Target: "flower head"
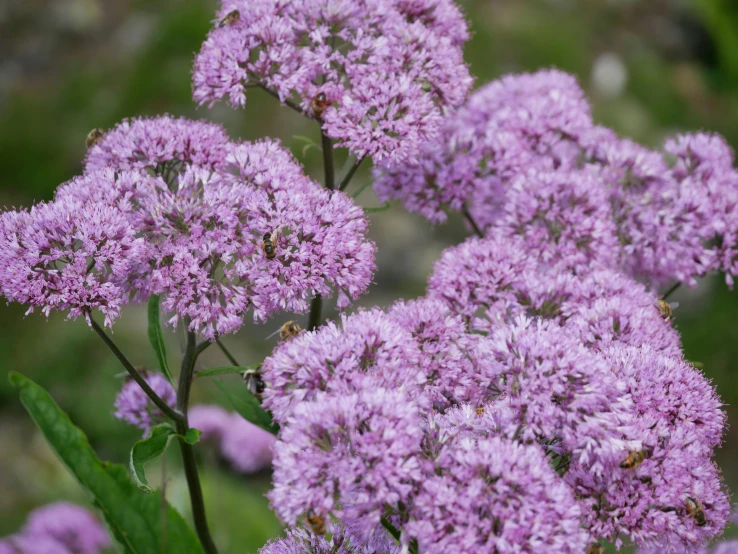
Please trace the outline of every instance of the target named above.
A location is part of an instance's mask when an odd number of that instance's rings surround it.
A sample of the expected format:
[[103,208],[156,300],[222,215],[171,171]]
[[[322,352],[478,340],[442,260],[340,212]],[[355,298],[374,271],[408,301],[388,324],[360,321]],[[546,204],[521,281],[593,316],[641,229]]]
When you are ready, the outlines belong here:
[[229,139],[223,128],[219,125],[203,121],[197,121],[165,115],[151,118],[140,118],[126,119],[104,134],[102,138],[88,150],[85,165],[85,173],[105,168],[111,168],[117,170],[139,171],[149,174],[159,174],[169,181],[186,167],[192,165],[208,169],[214,169],[220,167],[224,160]]
[[445,220],[444,205],[457,210],[468,200],[471,213],[482,228],[490,226],[500,214],[500,204],[507,192],[509,179],[529,168],[548,169],[573,166],[577,151],[572,145],[592,127],[589,107],[574,77],[555,70],[546,70],[532,74],[508,75],[477,90],[460,110],[448,116],[438,137],[425,145],[419,160],[399,168],[379,169],[376,187],[381,199],[400,198],[409,209],[438,222]]
[[407,390],[416,397],[425,381],[425,374],[420,365],[420,349],[406,328],[378,309],[348,316],[342,316],[340,326],[331,321],[314,331],[308,331],[289,341],[281,344],[262,366],[263,377],[267,385],[263,406],[271,410],[277,420],[285,421],[301,402],[314,399],[321,391],[340,393],[350,393],[374,386],[391,389]]
[[[126,381],[116,398],[114,404],[115,410],[114,414],[116,418],[142,429],[146,436],[152,426],[163,421],[164,416],[135,381],[131,379]],[[146,373],[144,379],[159,397],[163,399],[173,409],[176,403],[176,392],[167,379],[161,373]]]
[[[236,108],[245,105],[247,89],[257,87],[269,88],[283,101],[292,100],[307,114],[321,121],[325,132],[358,157],[372,156],[376,161],[401,162],[437,132],[441,117],[447,108],[460,105],[471,85],[471,79],[462,58],[461,47],[468,37],[467,24],[451,0],[398,1],[394,0],[300,0],[292,2],[224,0],[219,11],[219,23],[210,33],[195,61],[193,76],[194,99],[200,104],[211,104],[224,98]],[[325,95],[326,107],[315,108],[312,101],[320,94]],[[237,18],[227,18],[233,12],[239,13]]]
[[[128,300],[129,287],[127,280],[131,270],[147,258],[147,248],[130,219],[130,207],[120,203],[116,205],[93,198],[82,199],[69,195],[62,195],[52,202],[38,204],[29,210],[3,212],[0,218],[0,289],[8,300],[30,305],[29,312],[38,307],[47,317],[52,310],[66,311],[69,317],[89,316],[90,311],[97,309],[103,313],[106,325],[110,326]],[[117,175],[110,169],[70,181],[66,186],[83,187],[117,187],[119,182],[129,182],[135,177],[128,174]]]
[[274,449],[274,489],[269,495],[275,511],[285,522],[294,523],[302,515],[309,512],[328,521],[330,514],[351,519],[365,517],[372,525],[377,526],[385,506],[407,502],[422,474],[416,455],[419,451],[422,435],[419,410],[404,391],[375,387],[352,393],[335,394],[320,392],[311,400],[297,405],[282,430]]
[[542,549],[549,552],[584,552],[589,537],[580,525],[580,510],[571,491],[558,477],[537,447],[524,445],[502,438],[494,437],[477,441],[465,439],[448,444],[436,461],[436,472],[425,480],[411,510],[412,521],[407,526],[408,532],[418,540],[421,551],[431,553],[496,552],[509,553]]

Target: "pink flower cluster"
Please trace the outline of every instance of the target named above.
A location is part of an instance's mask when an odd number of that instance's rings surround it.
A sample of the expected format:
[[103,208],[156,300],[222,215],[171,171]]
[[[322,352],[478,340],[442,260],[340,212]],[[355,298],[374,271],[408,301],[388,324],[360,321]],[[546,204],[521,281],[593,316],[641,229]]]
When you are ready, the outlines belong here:
[[[222,0],[217,20],[195,61],[193,76],[194,99],[199,103],[211,105],[224,98],[235,107],[244,107],[247,89],[258,87],[269,89],[283,101],[291,101],[308,115],[320,120],[326,134],[360,158],[367,156],[392,164],[406,161],[424,142],[436,136],[445,111],[463,103],[472,81],[462,57],[462,47],[468,36],[467,26],[457,6],[450,0]],[[314,109],[313,100],[320,94],[325,95],[326,108]]]
[[524,238],[526,248],[545,261],[588,265],[594,261],[622,270],[655,285],[678,281],[693,285],[697,278],[717,269],[726,272],[729,284],[736,271],[736,243],[738,235],[738,173],[733,166],[733,153],[721,137],[704,133],[682,135],[666,142],[663,152],[649,150],[594,124],[585,97],[573,77],[550,69],[532,74],[506,76],[477,90],[462,108],[447,117],[438,140],[427,142],[419,159],[399,167],[377,169],[376,190],[382,199],[399,198],[410,209],[437,223],[446,219],[444,208],[465,209],[485,234],[493,230]]
[[0,554],[100,554],[112,546],[108,533],[96,516],[86,509],[66,502],[59,502],[38,508],[29,514],[27,522],[18,534],[0,540]]
[[[369,545],[392,541],[384,526],[388,523],[400,531],[400,546],[430,553],[511,552],[543,547],[547,552],[580,552],[601,541],[690,549],[719,534],[729,519],[729,500],[711,455],[721,441],[725,420],[719,399],[710,383],[682,357],[679,337],[658,309],[657,297],[627,275],[597,264],[588,270],[565,260],[555,264],[524,255],[525,249],[499,232],[484,239],[473,239],[444,253],[431,279],[427,299],[398,303],[389,310],[362,311],[281,344],[264,362],[265,404],[283,427],[274,448],[274,490],[269,494],[275,511],[289,525],[301,523],[314,532],[294,529],[289,538],[269,544],[263,552],[296,552],[309,543],[317,551],[384,552]],[[313,534],[325,528],[334,534],[333,543]]]
[[171,313],[171,325],[181,320],[208,339],[237,330],[250,310],[255,320],[263,321],[278,311],[305,312],[313,295],[329,297],[336,293],[341,310],[368,288],[374,268],[374,245],[366,239],[368,222],[359,206],[341,192],[325,190],[306,176],[294,158],[276,142],[232,143],[218,125],[163,117],[126,121],[105,135],[88,152],[86,174],[60,186],[53,202],[39,204],[29,211],[7,211],[0,216],[0,290],[10,300],[40,307],[46,315],[52,310],[67,311],[72,318],[99,308],[109,326],[132,296],[139,299],[160,293],[164,310]]

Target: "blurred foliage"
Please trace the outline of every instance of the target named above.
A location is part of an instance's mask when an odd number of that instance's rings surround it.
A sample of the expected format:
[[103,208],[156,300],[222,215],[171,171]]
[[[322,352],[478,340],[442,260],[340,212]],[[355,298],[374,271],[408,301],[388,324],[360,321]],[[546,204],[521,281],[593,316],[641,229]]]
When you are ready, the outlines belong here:
[[[224,106],[197,109],[191,99],[190,76],[192,59],[214,18],[215,0],[5,0],[0,3],[0,205],[17,206],[51,198],[56,185],[81,172],[85,136],[92,127],[109,127],[126,117],[162,113],[204,118],[223,123],[232,136],[251,139],[270,134],[283,140],[316,178],[322,176],[319,155],[296,136],[318,138],[315,127],[259,91],[251,91],[245,111],[234,111]],[[465,52],[478,86],[505,73],[555,66],[576,74],[591,99],[596,120],[649,145],[658,145],[668,133],[706,128],[723,134],[735,148],[738,142],[738,4],[732,0],[462,0],[474,32]],[[0,307],[0,422],[0,490],[0,536],[16,531],[32,507],[60,498],[85,502],[81,491],[47,449],[3,377],[11,370],[22,371],[43,385],[87,434],[100,457],[123,463],[138,433],[111,418],[113,397],[120,385],[121,367],[83,322],[64,322],[62,317],[25,316],[23,306]],[[423,295],[426,277],[442,249],[463,239],[466,233],[458,217],[436,229],[395,205],[389,212],[372,214],[372,238],[379,244],[378,274],[362,305],[387,305],[396,298]],[[738,296],[717,277],[704,280],[696,290],[679,290],[676,323],[682,333],[687,357],[703,363],[726,403],[730,422],[738,418],[735,371],[738,354]],[[263,495],[269,490],[269,475],[236,476],[205,455],[204,487],[216,539],[226,554],[252,552],[281,529]],[[116,341],[140,364],[154,366],[157,358],[147,345],[145,308],[130,308],[114,329]],[[264,326],[250,326],[226,341],[242,365],[256,363],[268,353],[275,339],[263,340],[283,322],[275,321]],[[147,469],[152,483],[167,482],[167,498],[186,515],[188,510],[185,487],[176,456],[169,455],[167,479],[160,464]],[[738,433],[734,425],[717,457],[732,491],[738,490]],[[198,383],[193,401],[226,403],[214,385]],[[226,360],[213,348],[203,355],[202,366],[223,365]],[[176,332],[165,336],[173,360],[180,347]],[[355,188],[371,178],[365,166],[355,179]],[[376,205],[369,191],[360,198],[365,205]]]

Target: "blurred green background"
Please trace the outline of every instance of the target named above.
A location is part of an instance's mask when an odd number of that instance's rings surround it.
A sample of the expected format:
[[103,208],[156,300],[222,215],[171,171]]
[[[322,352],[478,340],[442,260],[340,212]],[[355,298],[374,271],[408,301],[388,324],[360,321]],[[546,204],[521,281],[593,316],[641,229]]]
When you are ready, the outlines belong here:
[[[214,0],[0,0],[0,205],[11,207],[51,198],[56,185],[81,172],[85,137],[92,127],[109,128],[124,117],[162,113],[210,119],[224,124],[233,137],[255,138],[267,135],[281,138],[317,179],[321,176],[320,157],[294,136],[318,138],[315,127],[258,90],[250,93],[246,110],[234,111],[224,106],[197,110],[191,99],[190,76],[192,59],[209,28],[216,9]],[[505,73],[555,66],[576,74],[591,99],[597,121],[646,144],[659,145],[667,134],[708,128],[721,133],[738,148],[738,1],[725,0],[467,0],[462,2],[474,32],[465,54],[479,86]],[[44,385],[85,432],[102,458],[125,463],[130,446],[140,435],[112,418],[112,400],[121,383],[118,363],[82,321],[64,322],[62,317],[25,316],[22,306],[0,306],[0,509],[0,536],[15,532],[33,507],[59,498],[85,503],[81,490],[51,454],[4,378],[10,369],[23,372]],[[426,277],[442,249],[463,239],[465,232],[458,218],[437,229],[394,205],[390,211],[372,214],[372,237],[380,248],[375,283],[361,304],[382,305],[423,294]],[[700,361],[722,396],[731,421],[738,419],[736,365],[738,354],[738,294],[727,289],[721,275],[704,280],[697,289],[677,292],[676,324],[682,333],[688,359]],[[217,541],[225,554],[252,552],[282,530],[263,495],[269,488],[269,473],[247,477],[234,475],[216,464],[206,464],[203,483]],[[131,307],[115,326],[115,338],[136,364],[154,366],[154,356],[146,349],[145,310]],[[269,352],[275,338],[265,340],[283,320],[249,327],[226,341],[242,364],[258,362]],[[738,430],[729,428],[718,459],[731,490],[738,491]],[[167,497],[186,515],[189,506],[176,455],[168,457]],[[223,402],[213,385],[203,384],[194,391],[194,402]],[[217,351],[207,351],[202,365],[224,362]],[[367,168],[361,169],[355,187],[369,179]],[[160,468],[153,467],[150,481],[162,482]],[[169,338],[170,353],[180,349],[174,333]],[[376,200],[366,193],[361,201],[369,206]]]

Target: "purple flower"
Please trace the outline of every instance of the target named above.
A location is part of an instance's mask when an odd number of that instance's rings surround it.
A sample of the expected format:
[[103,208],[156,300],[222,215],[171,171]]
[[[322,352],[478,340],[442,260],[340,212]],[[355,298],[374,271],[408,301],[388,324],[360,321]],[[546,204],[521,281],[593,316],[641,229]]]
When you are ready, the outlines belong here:
[[417,456],[423,436],[419,410],[404,391],[373,387],[354,393],[318,393],[313,400],[298,404],[282,429],[274,450],[274,488],[269,497],[276,512],[286,523],[295,523],[304,513],[329,520],[329,514],[350,519],[367,518],[367,524],[377,527],[385,507],[407,502],[422,476]]
[[435,474],[425,479],[411,509],[411,521],[406,527],[409,534],[417,539],[421,551],[430,553],[507,553],[542,550],[548,552],[583,552],[588,542],[588,534],[580,527],[580,510],[571,491],[558,477],[537,447],[523,445],[503,438],[495,437],[477,441],[463,439],[446,444],[437,460]]
[[424,395],[428,396],[436,409],[442,410],[459,401],[466,398],[472,386],[471,376],[479,372],[478,367],[491,362],[488,355],[489,349],[484,338],[478,335],[468,333],[466,324],[462,317],[452,314],[445,304],[437,300],[421,299],[416,301],[398,302],[389,310],[388,315],[404,329],[410,331],[420,350],[419,364],[425,375]]
[[329,322],[314,331],[309,331],[281,344],[262,364],[263,377],[267,385],[263,404],[279,422],[285,421],[302,402],[314,399],[320,391],[350,393],[374,386],[406,391],[416,397],[426,379],[421,365],[419,347],[408,330],[378,309],[341,317],[341,326]]
[[0,541],[0,554],[75,554],[72,550],[68,549],[64,544],[49,536],[38,536],[16,535],[4,540]]
[[558,71],[548,70],[532,74],[508,75],[481,88],[472,95],[461,109],[448,116],[438,137],[424,145],[424,151],[419,160],[399,168],[379,168],[375,187],[381,199],[400,198],[409,210],[420,213],[435,222],[445,221],[444,204],[457,211],[468,200],[471,213],[482,228],[490,226],[500,214],[500,206],[509,188],[508,179],[530,168],[547,169],[570,166],[578,153],[575,147],[579,137],[586,134],[592,127],[589,107],[574,77]]
[[98,519],[89,511],[81,507],[65,502],[58,502],[34,510],[29,516],[20,534],[30,537],[49,537],[58,541],[75,554],[98,554],[101,550],[111,547],[111,542],[107,532]]
[[86,509],[67,502],[57,502],[36,509],[30,513],[26,523],[19,533],[0,541],[0,554],[99,554],[113,545],[105,528],[94,514]]
[[168,182],[172,182],[175,175],[182,172],[186,166],[192,165],[209,169],[219,168],[224,161],[229,139],[224,129],[219,125],[203,121],[196,121],[164,115],[151,118],[126,119],[104,134],[100,140],[89,149],[85,162],[85,173],[105,168],[112,168],[116,170],[131,170],[161,175]]
[[594,260],[609,265],[616,265],[619,257],[619,248],[616,225],[611,216],[607,190],[594,171],[540,170],[522,171],[509,181],[505,200],[501,204],[501,212],[495,225],[495,231],[505,235],[521,237],[524,243],[523,248],[533,257],[547,263],[562,261],[572,266],[589,266]]
[[588,270],[579,268],[576,272],[567,266],[576,265],[565,261],[555,265],[536,262],[525,255],[526,250],[522,240],[495,232],[485,239],[472,238],[458,246],[447,249],[437,263],[429,280],[428,297],[442,299],[455,312],[470,318],[477,329],[488,330],[521,315],[535,316],[553,320],[577,336],[586,345],[596,348],[616,342],[637,346],[646,345],[677,357],[682,357],[679,336],[670,324],[663,319],[657,306],[658,297],[631,278],[617,271],[593,263]]
[[[313,295],[329,297],[337,293],[337,306],[341,310],[367,289],[374,269],[374,245],[365,238],[369,224],[360,207],[341,192],[325,190],[306,176],[291,154],[274,141],[218,145],[219,172],[206,168],[201,150],[195,146],[204,124],[179,119],[177,124],[192,131],[176,155],[192,155],[187,162],[160,172],[161,177],[139,176],[127,173],[107,184],[91,173],[64,186],[57,192],[57,201],[97,202],[124,210],[134,230],[147,248],[146,255],[126,267],[127,273],[121,276],[127,290],[132,290],[139,301],[153,294],[162,294],[162,309],[175,315],[168,321],[174,326],[181,318],[187,322],[189,330],[199,332],[208,339],[238,330],[251,309],[255,320],[263,321],[278,311],[305,312]],[[139,126],[122,125],[115,133],[122,141],[125,134],[160,129],[161,120],[141,121]],[[266,240],[273,255],[266,255]],[[114,175],[109,168],[103,175]]]
[[[114,403],[115,410],[114,414],[116,418],[142,429],[146,436],[152,426],[164,420],[164,416],[158,408],[154,405],[146,394],[134,380],[129,379],[124,384],[117,396]],[[144,375],[145,380],[158,396],[164,400],[170,407],[174,408],[176,404],[176,394],[174,389],[167,379],[160,373],[148,373]]]
[[[468,37],[467,25],[457,7],[449,0],[398,1],[394,0],[302,0],[278,4],[270,0],[227,0],[222,2],[217,18],[222,22],[212,30],[196,58],[193,74],[194,99],[200,104],[213,104],[224,97],[233,107],[244,107],[247,88],[263,87],[273,90],[282,101],[292,100],[308,115],[320,120],[326,133],[359,157],[369,156],[392,163],[405,161],[423,142],[436,135],[443,114],[447,108],[460,105],[473,82],[462,59],[461,47]],[[316,113],[312,106],[313,100],[320,92],[326,96],[327,107],[323,113]],[[235,10],[239,18],[226,19]]]
[[[105,325],[110,326],[128,300],[129,287],[127,281],[130,271],[146,258],[147,248],[130,219],[130,204],[122,201],[115,205],[92,197],[80,198],[70,195],[62,195],[52,202],[38,204],[28,211],[7,211],[0,216],[0,289],[8,300],[30,305],[29,312],[38,306],[47,317],[52,310],[66,311],[71,318],[88,315],[94,309],[100,310],[105,318]],[[115,187],[134,180],[135,176],[128,174],[117,175],[110,169],[71,180],[65,187]]]
[[272,458],[272,451],[275,440],[274,435],[245,420],[239,415],[214,405],[198,405],[192,407],[189,412],[189,420],[190,426],[201,431],[201,440],[214,443],[222,456],[237,472],[246,474],[254,473],[270,466]]

